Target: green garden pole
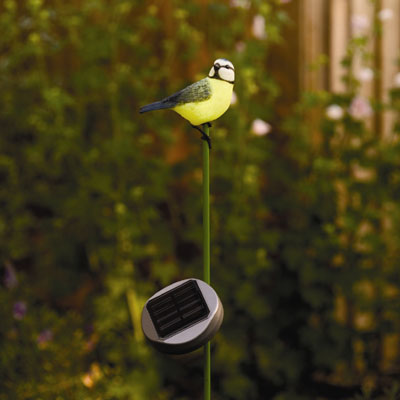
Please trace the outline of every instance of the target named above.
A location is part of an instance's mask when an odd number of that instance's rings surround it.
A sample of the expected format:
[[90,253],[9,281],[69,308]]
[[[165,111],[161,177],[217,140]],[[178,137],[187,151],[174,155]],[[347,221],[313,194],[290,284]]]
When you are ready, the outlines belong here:
[[[210,285],[210,201],[209,197],[210,189],[209,164],[209,144],[204,139],[203,144],[203,281]],[[210,342],[207,342],[204,347],[204,400],[211,400],[211,361]],[[203,129],[206,134],[209,135],[209,128],[207,124],[203,124]]]

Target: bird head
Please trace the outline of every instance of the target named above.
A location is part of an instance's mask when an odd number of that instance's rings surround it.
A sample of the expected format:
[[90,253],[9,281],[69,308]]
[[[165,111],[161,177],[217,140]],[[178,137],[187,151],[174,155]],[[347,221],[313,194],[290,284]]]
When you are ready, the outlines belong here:
[[225,59],[220,58],[220,59],[215,60],[214,64],[210,71],[208,76],[211,78],[219,79],[233,84],[235,79],[235,75],[234,68],[233,64],[229,61]]

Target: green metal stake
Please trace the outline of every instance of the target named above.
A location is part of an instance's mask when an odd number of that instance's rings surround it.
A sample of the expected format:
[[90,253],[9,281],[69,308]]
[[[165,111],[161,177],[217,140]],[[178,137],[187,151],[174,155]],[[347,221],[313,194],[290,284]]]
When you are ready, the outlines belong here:
[[[209,198],[210,188],[209,165],[209,147],[207,141],[203,140],[203,145],[203,278],[206,283],[210,285],[210,202]],[[211,361],[210,342],[207,342],[204,348],[204,400],[211,400]],[[207,124],[203,124],[203,129],[206,134],[209,135],[209,128]]]

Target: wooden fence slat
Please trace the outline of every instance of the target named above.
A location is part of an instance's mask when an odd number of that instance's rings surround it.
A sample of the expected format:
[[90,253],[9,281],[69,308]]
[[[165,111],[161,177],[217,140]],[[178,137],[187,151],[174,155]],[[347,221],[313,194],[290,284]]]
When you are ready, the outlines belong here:
[[330,90],[336,93],[343,92],[346,90],[345,85],[342,81],[344,70],[341,64],[341,61],[345,55],[349,37],[350,34],[348,21],[349,21],[349,5],[348,0],[336,0],[330,2],[330,52],[330,66],[329,70],[330,74]]
[[301,65],[299,69],[301,90],[319,90],[325,87],[325,82],[326,68],[312,68],[311,66],[316,63],[321,54],[327,53],[328,49],[326,49],[323,32],[325,27],[325,13],[328,4],[326,0],[301,0],[299,16],[300,44]]
[[[400,22],[400,0],[382,0],[382,10],[391,10],[393,14],[391,18],[382,21],[383,28],[381,40],[381,100],[387,102],[389,98],[388,93],[389,89],[393,87],[393,80],[395,75],[399,69],[396,63],[396,59],[399,55],[400,45],[400,30],[399,26]],[[382,114],[382,121],[381,132],[383,139],[392,140],[392,130],[395,118],[394,113],[395,112],[387,111]]]

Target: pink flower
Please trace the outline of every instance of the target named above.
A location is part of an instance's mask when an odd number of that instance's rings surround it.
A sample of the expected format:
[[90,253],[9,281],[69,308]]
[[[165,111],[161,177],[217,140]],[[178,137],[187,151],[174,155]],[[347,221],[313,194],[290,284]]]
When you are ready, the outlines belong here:
[[362,82],[369,82],[373,79],[374,75],[374,71],[370,68],[366,67],[362,68],[361,68],[357,74],[357,78]]
[[25,302],[23,301],[19,301],[15,303],[14,302],[13,310],[13,314],[14,318],[18,320],[22,320],[24,317],[27,311],[27,306]]
[[236,104],[238,99],[236,94],[234,91],[232,92],[231,103],[229,104],[234,105]]
[[257,136],[263,136],[267,134],[271,131],[272,128],[270,124],[266,122],[261,119],[255,119],[252,124],[251,129],[252,133]]
[[396,73],[396,74],[394,78],[394,85],[396,88],[400,88],[400,72]]
[[41,332],[40,333],[37,338],[37,342],[39,346],[43,346],[49,342],[52,341],[53,337],[53,333],[50,329],[46,329]]
[[350,105],[349,110],[349,114],[355,119],[359,120],[371,116],[373,112],[372,108],[368,100],[363,97],[359,95],[355,97],[354,97]]
[[244,52],[245,48],[246,50],[246,44],[242,41],[238,41],[240,42],[237,42],[235,46],[236,52],[240,53]]
[[16,272],[13,266],[10,262],[6,262],[5,265],[4,285],[9,289],[12,289],[18,285],[18,281],[17,277]]
[[354,34],[359,35],[364,33],[364,31],[368,29],[370,25],[370,22],[367,16],[363,15],[353,15],[351,19],[351,23],[353,31]]
[[255,16],[254,15],[252,26],[252,32],[254,36],[258,39],[265,39],[266,37],[265,24],[265,17],[259,14]]

